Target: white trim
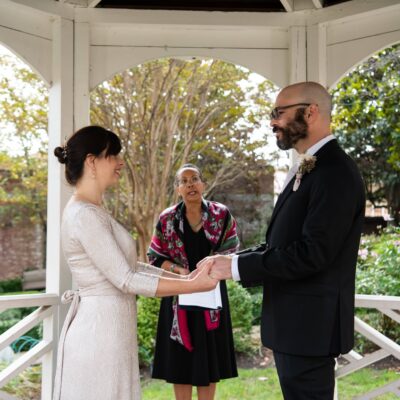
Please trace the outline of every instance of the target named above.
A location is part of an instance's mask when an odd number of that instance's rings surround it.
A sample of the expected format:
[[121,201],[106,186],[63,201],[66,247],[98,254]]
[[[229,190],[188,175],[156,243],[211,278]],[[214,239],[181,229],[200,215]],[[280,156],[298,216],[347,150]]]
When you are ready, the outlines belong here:
[[89,8],[93,8],[97,6],[100,2],[102,0],[88,0],[88,6]]
[[291,13],[275,12],[268,13],[256,12],[224,12],[216,11],[212,12],[206,11],[184,11],[162,10],[145,10],[94,8],[75,8],[75,22],[89,22],[92,24],[100,24],[115,25],[126,24],[168,26],[168,25],[177,26],[185,25],[194,29],[202,26],[225,27],[285,27],[287,28],[293,25],[306,25],[308,14],[304,12],[295,12]]
[[312,0],[314,5],[316,9],[321,9],[323,8],[323,4],[324,0]]
[[290,70],[290,74],[289,81],[291,84],[307,80],[307,74],[306,70],[307,66],[306,55],[306,30],[305,26],[293,26],[289,29],[290,41],[290,50],[289,54]]
[[294,0],[280,0],[281,4],[282,4],[286,11],[287,12],[293,12],[294,10]]
[[73,20],[74,16],[74,12],[73,8],[67,5],[64,5],[62,1],[58,2],[53,0],[1,0],[5,3],[14,4],[19,6],[22,11],[27,10],[33,14],[40,14],[45,16],[64,17],[62,18]]
[[88,23],[75,23],[74,50],[74,66],[75,70],[74,79],[74,131],[90,124],[90,100],[89,85],[90,63],[90,27]]

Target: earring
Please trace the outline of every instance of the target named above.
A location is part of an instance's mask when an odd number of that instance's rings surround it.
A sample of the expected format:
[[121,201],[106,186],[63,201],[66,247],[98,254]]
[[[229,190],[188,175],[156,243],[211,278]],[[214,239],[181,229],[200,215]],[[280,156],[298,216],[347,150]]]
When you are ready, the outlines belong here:
[[92,179],[96,179],[96,176],[95,169],[92,169],[92,174],[91,175]]

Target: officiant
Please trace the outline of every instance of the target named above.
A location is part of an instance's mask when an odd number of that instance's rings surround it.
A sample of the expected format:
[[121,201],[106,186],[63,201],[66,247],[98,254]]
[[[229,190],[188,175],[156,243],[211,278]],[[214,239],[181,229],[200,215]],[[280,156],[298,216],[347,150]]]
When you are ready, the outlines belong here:
[[[178,297],[166,297],[161,300],[158,323],[156,345],[152,377],[164,380],[174,385],[175,400],[191,400],[193,386],[197,387],[198,400],[214,400],[217,381],[238,376],[237,372],[227,291],[225,282],[221,281],[220,287],[222,302],[222,309],[208,309],[193,307],[189,309],[180,306]],[[163,269],[181,275],[185,275],[196,269],[196,264],[205,257],[211,254],[229,254],[238,251],[239,243],[236,230],[236,222],[225,205],[203,199],[205,183],[199,168],[192,164],[185,164],[177,172],[175,178],[175,189],[183,201],[168,208],[161,213],[154,232],[148,252],[150,263]]]

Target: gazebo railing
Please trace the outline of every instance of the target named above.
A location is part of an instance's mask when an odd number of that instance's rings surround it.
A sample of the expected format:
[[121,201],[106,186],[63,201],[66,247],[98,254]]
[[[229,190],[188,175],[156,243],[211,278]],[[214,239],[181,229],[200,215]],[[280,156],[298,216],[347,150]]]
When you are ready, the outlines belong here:
[[[59,297],[55,294],[34,294],[30,295],[20,295],[0,296],[0,313],[8,309],[27,307],[39,307],[10,328],[0,336],[0,351],[9,345],[35,326],[41,322],[48,323],[51,327],[54,316],[57,312],[59,301]],[[52,334],[53,329],[47,329],[46,334],[41,341],[24,354],[15,360],[2,371],[0,373],[0,399],[10,400],[15,398],[1,390],[7,383],[21,372],[31,365],[35,363],[44,355],[54,350],[55,341]],[[48,383],[53,377],[42,376],[42,388],[44,384],[48,388],[53,385]],[[51,390],[48,390],[47,396],[42,390],[42,399],[47,398],[51,399]],[[53,363],[54,357],[46,357],[47,362]],[[54,370],[53,365],[47,370]]]
[[[357,317],[355,317],[355,330],[379,347],[376,351],[365,356],[353,351],[343,356],[349,363],[338,368],[336,372],[336,377],[339,378],[349,374],[390,356],[400,360],[400,345],[387,337]],[[356,295],[355,300],[356,307],[361,308],[375,309],[386,315],[400,325],[400,297],[392,296],[362,295]],[[356,398],[358,400],[366,400],[373,399],[385,393],[393,393],[400,396],[400,379]]]
[[[13,308],[30,307],[39,307],[0,336],[0,351],[42,321],[51,326],[54,317],[58,310],[59,298],[56,294],[34,294],[30,295],[22,295],[0,296],[0,312]],[[364,356],[354,351],[343,356],[349,363],[338,368],[335,377],[340,378],[385,358],[391,355],[400,361],[400,345],[390,339],[357,317],[355,317],[355,330],[372,342],[379,346],[379,350]],[[57,338],[53,338],[52,333],[58,331],[55,329],[47,329],[44,337],[39,343],[0,372],[0,395],[0,399],[11,400],[15,398],[1,390],[8,382],[22,371],[36,362],[44,355],[54,352]],[[375,309],[386,315],[396,322],[400,324],[400,297],[390,296],[356,295],[355,301],[356,307],[363,308]],[[393,393],[400,396],[400,379],[356,398],[362,400],[372,399],[385,393]],[[42,386],[47,389],[42,391],[42,399],[51,399],[52,375],[45,371],[54,371],[54,365],[48,365],[43,369]],[[55,356],[45,357],[46,363],[54,363]]]

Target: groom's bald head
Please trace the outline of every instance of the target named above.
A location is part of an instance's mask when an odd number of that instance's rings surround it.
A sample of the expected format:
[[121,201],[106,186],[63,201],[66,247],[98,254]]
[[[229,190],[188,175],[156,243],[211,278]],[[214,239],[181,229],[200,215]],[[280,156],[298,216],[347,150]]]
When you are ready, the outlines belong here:
[[304,103],[317,104],[320,114],[325,118],[330,119],[331,114],[332,104],[331,96],[327,90],[323,86],[316,82],[301,82],[286,87],[279,93],[278,98],[283,99],[289,99],[294,103]]

